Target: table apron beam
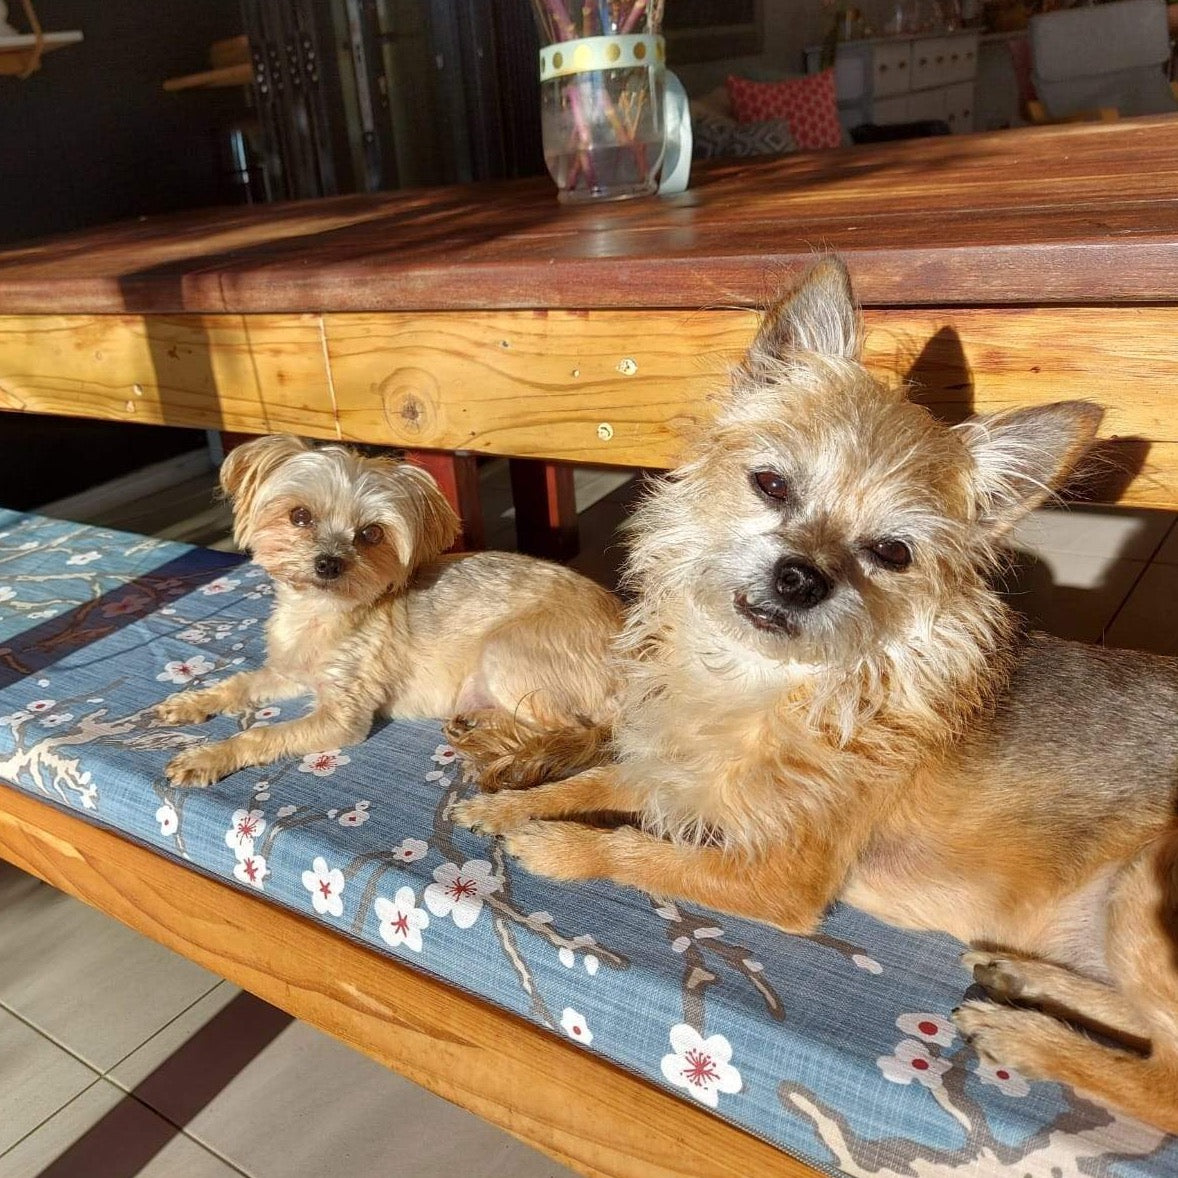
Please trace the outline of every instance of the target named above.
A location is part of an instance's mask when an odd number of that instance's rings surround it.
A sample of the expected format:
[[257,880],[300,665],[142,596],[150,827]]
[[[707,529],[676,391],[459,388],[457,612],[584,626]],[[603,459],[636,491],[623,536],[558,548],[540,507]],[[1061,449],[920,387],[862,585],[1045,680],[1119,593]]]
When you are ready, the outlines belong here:
[[[557,311],[207,315],[0,315],[0,409],[254,433],[293,432],[316,438],[608,465],[665,467],[674,463],[685,436],[745,350],[757,325],[753,311]],[[915,396],[946,417],[1071,398],[1091,398],[1109,407],[1103,433],[1140,473],[1101,496],[1140,506],[1178,507],[1178,393],[1174,389],[1173,339],[1178,338],[1178,306],[1109,306],[1092,307],[871,309],[865,312],[867,365],[885,380],[916,379]]]

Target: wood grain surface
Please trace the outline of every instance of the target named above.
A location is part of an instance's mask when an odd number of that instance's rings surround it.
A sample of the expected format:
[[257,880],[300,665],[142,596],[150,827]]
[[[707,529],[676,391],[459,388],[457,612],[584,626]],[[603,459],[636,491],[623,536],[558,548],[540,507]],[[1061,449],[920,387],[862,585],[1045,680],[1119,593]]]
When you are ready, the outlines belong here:
[[[666,467],[676,462],[684,430],[708,412],[707,399],[725,385],[727,369],[746,349],[757,320],[751,311],[597,311],[588,310],[228,316],[0,316],[0,409],[223,429],[255,434],[275,431],[428,450],[452,450],[623,466]],[[1136,478],[1118,478],[1096,497],[1144,506],[1178,507],[1178,395],[1172,377],[1178,320],[1177,306],[868,309],[867,365],[887,380],[913,379],[915,395],[949,420],[971,413],[1080,397],[1108,406],[1103,436],[1118,441],[1104,457]]]
[[538,1027],[252,895],[248,895],[5,786],[0,786],[0,857],[311,1024],[592,1178],[813,1178],[816,1172],[767,1144]]
[[962,305],[1178,301],[1178,115],[1112,123],[1043,127],[909,141],[698,167],[689,190],[672,198],[561,207],[548,179],[343,197],[326,200],[180,214],[90,230],[0,254],[0,312],[294,312],[470,309],[690,308],[756,305],[818,250],[837,249],[847,257],[861,299],[869,306]]

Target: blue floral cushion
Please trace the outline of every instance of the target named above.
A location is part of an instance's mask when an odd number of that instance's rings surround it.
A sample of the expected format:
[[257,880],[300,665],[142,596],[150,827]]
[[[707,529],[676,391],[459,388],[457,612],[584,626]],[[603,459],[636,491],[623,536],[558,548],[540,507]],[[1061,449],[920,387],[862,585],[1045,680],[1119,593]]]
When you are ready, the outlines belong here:
[[149,710],[168,693],[260,664],[271,589],[261,570],[234,557],[30,516],[0,512],[0,779],[323,923],[544,1026],[821,1167],[857,1175],[1160,1176],[1178,1173],[1178,1142],[1058,1087],[980,1064],[946,1017],[968,985],[950,938],[894,930],[850,909],[837,908],[816,937],[789,937],[762,926],[599,884],[563,886],[532,877],[505,860],[497,844],[453,826],[446,815],[463,788],[437,723],[386,723],[363,744],[239,773],[206,791],[170,788],[162,768],[178,748],[287,715],[306,703],[284,704],[187,730],[156,727]]

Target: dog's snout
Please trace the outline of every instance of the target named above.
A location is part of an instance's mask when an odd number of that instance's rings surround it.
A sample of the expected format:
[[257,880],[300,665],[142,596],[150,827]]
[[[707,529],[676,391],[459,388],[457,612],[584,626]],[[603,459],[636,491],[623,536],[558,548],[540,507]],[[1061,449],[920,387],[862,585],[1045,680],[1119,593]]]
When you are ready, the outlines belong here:
[[314,569],[317,576],[324,580],[334,580],[340,576],[344,567],[343,561],[338,556],[320,555],[315,558]]
[[783,603],[794,608],[806,610],[816,606],[829,596],[832,587],[830,581],[817,567],[802,560],[786,558],[778,562],[774,570],[773,586],[775,594]]

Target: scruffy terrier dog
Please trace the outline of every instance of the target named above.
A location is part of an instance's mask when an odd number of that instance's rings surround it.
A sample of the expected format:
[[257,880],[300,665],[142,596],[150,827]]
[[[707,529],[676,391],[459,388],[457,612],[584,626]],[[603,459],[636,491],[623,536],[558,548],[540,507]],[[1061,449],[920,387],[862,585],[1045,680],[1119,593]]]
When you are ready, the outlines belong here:
[[[639,596],[621,643],[631,663],[616,728],[616,762],[535,789],[467,800],[455,808],[458,822],[506,835],[505,845],[530,870],[563,879],[605,878],[808,934],[836,896],[897,925],[946,930],[974,947],[962,960],[996,1002],[968,1001],[954,1013],[957,1024],[985,1058],[1068,1083],[1173,1132],[1178,1121],[1178,660],[1107,650],[1023,632],[988,584],[1009,528],[1060,484],[1094,437],[1101,411],[1080,401],[1003,413],[949,428],[868,374],[859,361],[861,329],[844,267],[827,259],[770,311],[728,391],[679,468],[657,486],[634,520],[631,574]],[[572,820],[602,810],[638,815],[637,823],[606,829]],[[1101,1045],[1076,1027],[1100,1029],[1124,1046]]]
[[[459,522],[427,471],[388,458],[368,458],[337,444],[314,449],[292,436],[271,436],[248,442],[228,454],[220,480],[234,507],[235,539],[272,576],[276,603],[267,629],[268,657],[264,668],[235,675],[214,686],[174,694],[157,708],[157,719],[166,724],[188,724],[312,691],[316,706],[303,718],[247,729],[226,740],[184,750],[166,768],[175,785],[205,786],[238,769],[363,740],[378,713],[394,717],[443,718],[464,714],[471,750],[488,741],[500,750],[516,785],[592,764],[612,722],[617,687],[609,650],[622,621],[615,597],[569,569],[517,554],[492,552],[440,557],[458,535]],[[529,749],[543,743],[544,756],[528,773]],[[565,740],[564,765],[553,768],[553,753]]]

